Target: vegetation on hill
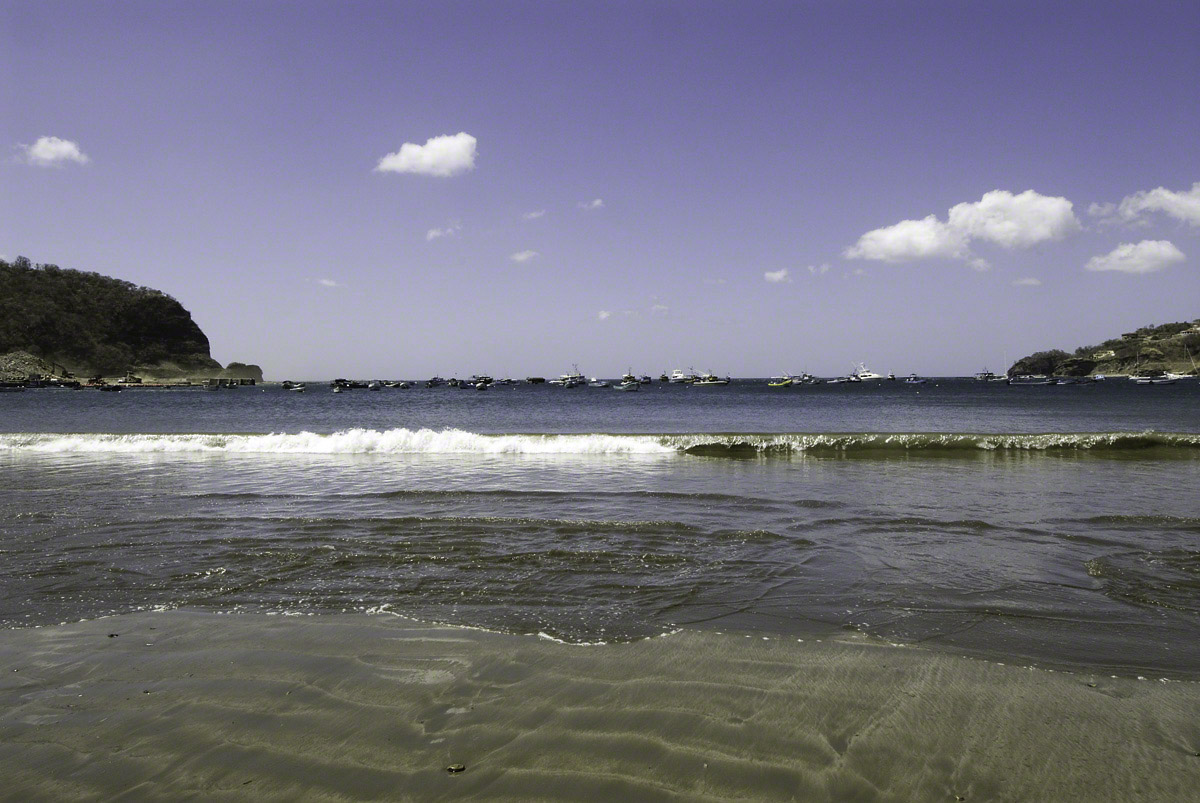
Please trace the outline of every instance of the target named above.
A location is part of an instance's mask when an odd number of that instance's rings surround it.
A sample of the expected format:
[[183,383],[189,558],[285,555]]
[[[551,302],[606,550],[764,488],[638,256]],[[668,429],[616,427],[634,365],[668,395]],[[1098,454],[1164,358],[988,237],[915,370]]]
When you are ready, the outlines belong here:
[[1008,369],[1008,375],[1040,374],[1066,376],[1084,376],[1097,373],[1112,374],[1154,375],[1168,371],[1180,373],[1200,373],[1195,367],[1200,364],[1200,319],[1190,322],[1180,322],[1144,327],[1096,345],[1077,348],[1072,354],[1061,350],[1041,351],[1020,359]]
[[19,257],[12,262],[0,261],[0,353],[23,351],[79,374],[115,375],[130,371],[161,375],[215,375],[223,369],[209,354],[209,340],[178,301],[162,292],[98,274],[58,268],[54,265],[33,265],[27,258]]

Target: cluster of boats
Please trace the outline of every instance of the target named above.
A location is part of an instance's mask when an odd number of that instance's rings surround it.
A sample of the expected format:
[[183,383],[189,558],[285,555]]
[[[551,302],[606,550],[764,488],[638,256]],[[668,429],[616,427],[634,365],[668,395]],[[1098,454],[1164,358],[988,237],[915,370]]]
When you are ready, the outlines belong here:
[[[849,374],[827,380],[823,380],[806,372],[796,375],[782,374],[769,379],[768,386],[778,388],[806,385],[856,383],[882,381],[897,381],[896,375],[892,372],[885,375],[870,370],[862,363],[858,363]],[[901,381],[906,384],[925,384],[927,380],[913,373]]]
[[[656,379],[649,375],[635,375],[629,370],[618,380],[609,381],[595,377],[588,379],[575,365],[570,372],[548,380],[538,376],[525,377],[526,384],[545,384],[566,388],[589,387],[614,389],[626,392],[637,392],[642,386],[656,382],[700,387],[729,385],[732,380],[709,372],[676,369],[669,374],[664,372]],[[893,373],[883,374],[872,371],[862,363],[857,363],[848,375],[826,379],[804,372],[797,374],[784,373],[769,378],[767,385],[772,388],[800,387],[809,385],[853,383],[892,382],[915,385],[924,385],[929,380],[914,373],[900,379]],[[1072,377],[1037,375],[1014,375],[996,374],[986,369],[974,375],[975,380],[981,382],[999,382],[1017,386],[1088,384],[1118,378],[1099,374],[1086,377]],[[463,379],[435,376],[423,383],[425,388],[448,387],[480,390],[521,384],[512,378],[497,379],[480,373]],[[355,381],[339,378],[328,384],[336,394],[356,389],[376,391],[386,388],[408,389],[413,385],[404,381]],[[1168,373],[1152,376],[1127,376],[1134,383],[1148,385],[1171,384],[1184,379],[1195,379],[1195,375]],[[281,387],[294,392],[305,392],[307,384],[285,381]]]
[[1124,378],[1139,385],[1162,385],[1173,384],[1181,380],[1197,378],[1193,375],[1168,372],[1158,375],[1142,376],[1110,377],[1103,374],[1096,374],[1091,376],[1077,377],[1052,376],[1044,375],[1018,375],[1010,377],[1000,377],[997,381],[1003,381],[1010,385],[1023,386],[1065,385],[1092,384],[1098,382]]

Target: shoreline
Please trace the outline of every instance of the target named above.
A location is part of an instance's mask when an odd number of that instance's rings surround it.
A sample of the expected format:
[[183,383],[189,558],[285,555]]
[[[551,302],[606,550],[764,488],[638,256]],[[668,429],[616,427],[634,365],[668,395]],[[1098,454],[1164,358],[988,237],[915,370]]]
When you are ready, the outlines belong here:
[[165,611],[127,614],[72,624],[4,631],[0,638],[0,759],[11,796],[62,799],[199,796],[244,799],[480,798],[785,799],[1183,799],[1200,783],[1200,682],[1136,680],[1006,665],[918,647],[896,647],[865,639],[805,640],[688,630],[635,642],[590,647],[384,616],[345,614],[305,617]]

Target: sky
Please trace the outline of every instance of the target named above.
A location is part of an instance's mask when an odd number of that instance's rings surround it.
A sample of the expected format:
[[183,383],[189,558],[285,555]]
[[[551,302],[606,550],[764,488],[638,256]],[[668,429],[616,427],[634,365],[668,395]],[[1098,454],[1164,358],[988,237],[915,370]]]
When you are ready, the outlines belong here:
[[572,368],[600,377],[693,368],[740,377],[799,371],[842,375],[860,360],[876,371],[947,376],[1001,368],[1031,351],[1093,344],[1143,325],[1200,318],[1200,3],[1188,2],[892,2],[267,2],[73,2],[8,0],[0,6],[0,256],[98,272],[162,290],[179,299],[210,338],[214,358],[262,364],[268,378],[557,375]]

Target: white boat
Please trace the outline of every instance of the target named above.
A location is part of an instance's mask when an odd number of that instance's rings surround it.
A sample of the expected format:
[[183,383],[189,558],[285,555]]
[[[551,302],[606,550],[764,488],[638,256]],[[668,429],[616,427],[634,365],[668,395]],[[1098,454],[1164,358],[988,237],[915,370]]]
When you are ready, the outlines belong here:
[[601,388],[606,388],[611,387],[607,381],[601,380],[594,376],[589,383],[588,381],[588,387]]
[[577,365],[573,365],[573,370],[569,373],[562,374],[559,378],[549,380],[548,384],[551,384],[564,387],[577,387],[586,384],[586,378],[579,371]]
[[691,374],[685,374],[681,369],[675,369],[671,374],[668,381],[673,384],[688,384],[695,381],[695,376]]
[[709,386],[728,385],[731,381],[729,377],[721,378],[715,375],[710,372],[706,372],[695,378],[691,385],[696,386]]
[[850,374],[851,381],[869,381],[882,380],[887,378],[883,375],[866,368],[865,364],[860,362]]
[[1179,380],[1168,375],[1164,375],[1145,377],[1138,377],[1134,378],[1135,384],[1142,385],[1160,385],[1173,384]]
[[915,373],[909,375],[904,381],[904,383],[909,384],[924,384],[927,380],[923,378],[919,377]]
[[628,392],[635,392],[640,390],[640,382],[636,381],[623,381],[615,386],[616,390]]
[[1192,374],[1186,374],[1171,372],[1167,371],[1164,376],[1168,379],[1176,380],[1191,379],[1196,378],[1196,376]]

